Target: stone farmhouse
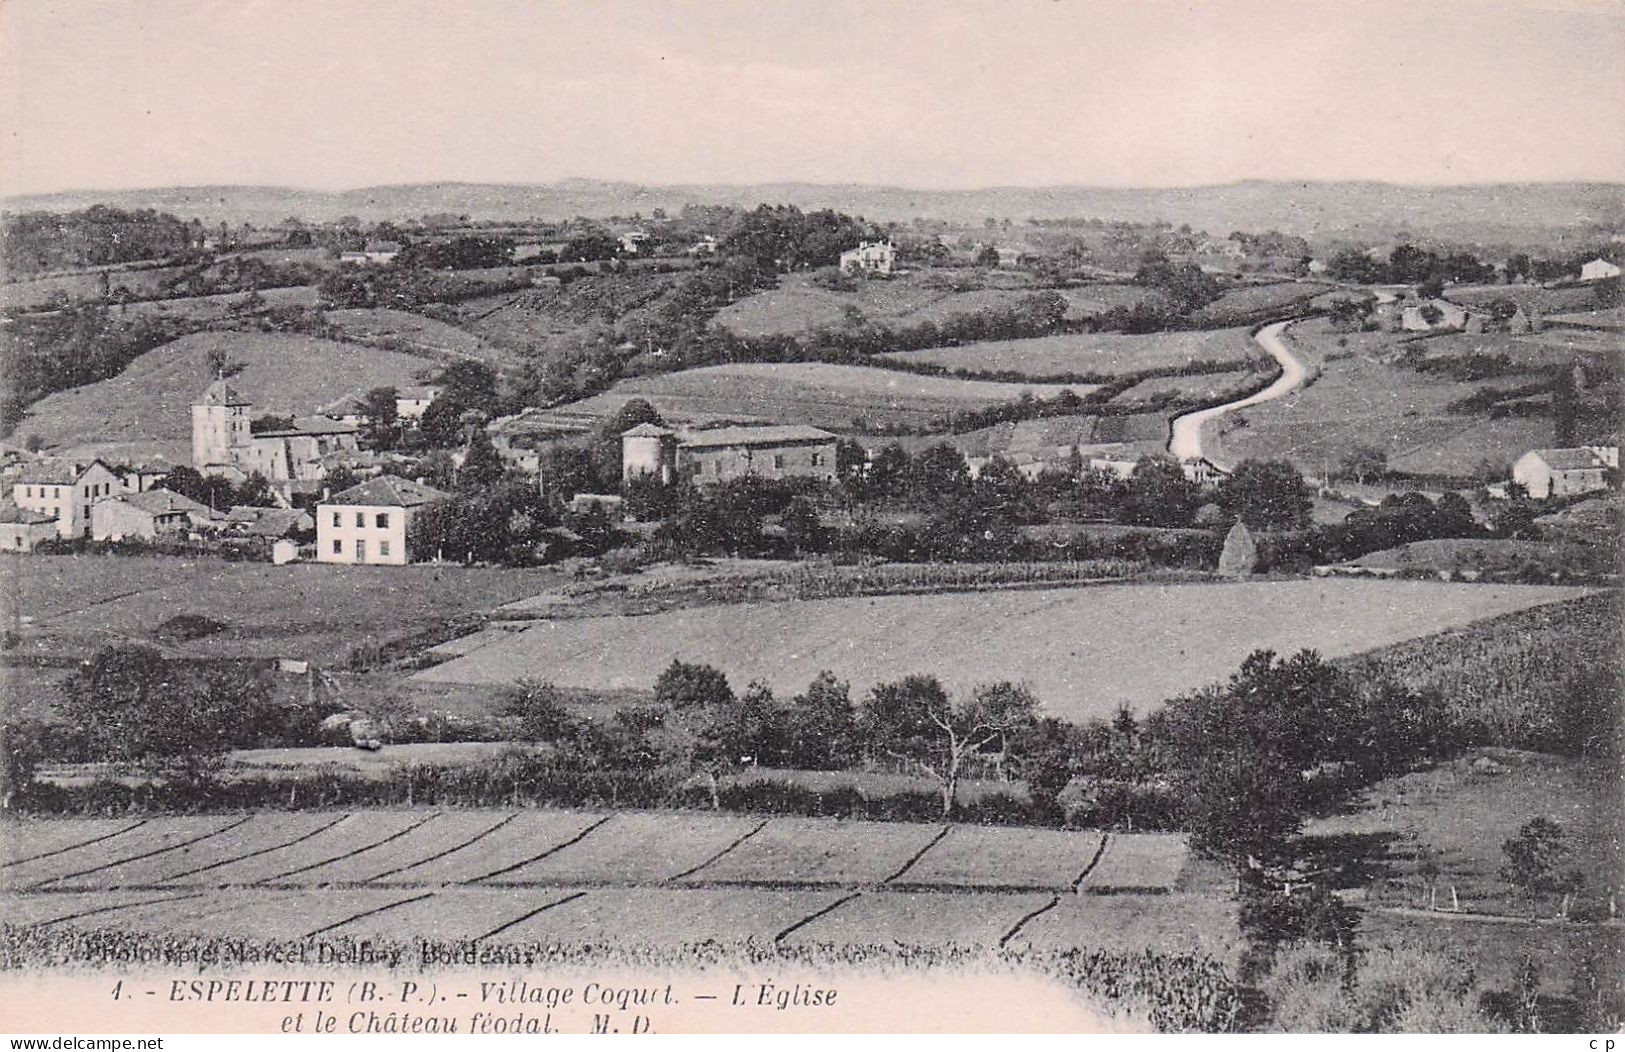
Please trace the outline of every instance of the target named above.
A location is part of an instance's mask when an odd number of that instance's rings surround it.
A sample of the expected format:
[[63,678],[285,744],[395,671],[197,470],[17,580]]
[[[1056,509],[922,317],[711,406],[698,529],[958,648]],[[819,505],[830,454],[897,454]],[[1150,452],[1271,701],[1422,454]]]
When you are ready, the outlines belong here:
[[392,263],[402,250],[402,246],[398,242],[385,240],[368,242],[361,251],[346,251],[341,253],[339,259],[342,264],[379,266]]
[[0,504],[0,551],[30,552],[37,544],[59,537],[56,516],[19,507],[13,503]]
[[891,242],[871,242],[863,241],[857,248],[845,251],[839,256],[839,266],[841,271],[847,273],[864,273],[893,274],[896,262],[896,249]]
[[623,480],[652,475],[667,483],[685,477],[699,484],[712,484],[747,476],[775,479],[797,477],[832,479],[836,478],[836,435],[815,427],[801,425],[728,427],[699,430],[677,430],[644,423],[622,434]]
[[1611,278],[1619,278],[1621,274],[1621,266],[1604,259],[1597,258],[1583,264],[1580,271],[1580,281],[1587,282],[1605,280]]
[[1524,486],[1531,498],[1544,499],[1572,496],[1609,488],[1608,473],[1618,469],[1618,447],[1593,446],[1574,448],[1534,450],[1526,453],[1514,463],[1512,473],[1514,481]]
[[413,481],[386,475],[371,479],[322,500],[316,510],[316,557],[319,562],[379,565],[404,565],[410,561],[407,539],[411,518],[423,506],[449,498],[449,494]]
[[14,482],[12,488],[12,501],[21,509],[50,516],[55,520],[59,537],[66,539],[91,536],[92,508],[97,501],[124,491],[123,481],[107,464],[98,459],[85,463],[57,460],[40,461],[26,467]]
[[97,501],[92,508],[92,536],[94,540],[115,541],[133,538],[152,540],[162,535],[184,534],[195,528],[214,528],[223,517],[205,505],[179,494],[163,489],[153,489],[144,492],[120,494]]
[[194,468],[202,473],[242,480],[257,472],[286,496],[301,483],[316,483],[326,476],[325,457],[358,450],[358,429],[355,425],[320,416],[295,418],[293,428],[253,433],[250,427],[251,404],[220,379],[207,387],[200,400],[192,405],[192,456]]

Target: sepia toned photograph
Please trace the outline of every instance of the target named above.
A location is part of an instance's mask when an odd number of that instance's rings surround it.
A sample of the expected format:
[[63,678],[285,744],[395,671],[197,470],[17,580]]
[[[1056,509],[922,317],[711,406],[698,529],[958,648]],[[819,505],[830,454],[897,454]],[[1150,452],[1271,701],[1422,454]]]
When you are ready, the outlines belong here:
[[1620,0],[801,0],[5,0],[0,5],[0,1029],[18,1035],[783,1033],[1608,1034],[1625,1026],[1620,419],[1625,345],[1625,3]]

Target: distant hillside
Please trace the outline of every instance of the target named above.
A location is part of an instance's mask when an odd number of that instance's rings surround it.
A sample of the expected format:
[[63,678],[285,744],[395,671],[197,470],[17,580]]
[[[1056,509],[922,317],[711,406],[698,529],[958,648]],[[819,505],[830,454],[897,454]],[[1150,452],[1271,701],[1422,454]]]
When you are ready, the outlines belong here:
[[350,215],[369,221],[449,213],[481,220],[649,214],[658,207],[672,212],[689,204],[791,203],[804,208],[833,207],[882,221],[930,217],[975,224],[990,216],[1012,219],[1073,217],[1129,221],[1163,220],[1217,233],[1274,228],[1307,237],[1380,240],[1401,237],[1496,243],[1613,233],[1625,228],[1625,187],[1618,184],[1521,184],[1441,187],[1401,186],[1362,182],[1323,183],[1254,181],[1192,188],[997,188],[951,191],[856,185],[781,184],[647,187],[629,183],[574,179],[545,185],[446,183],[372,187],[336,192],[277,187],[203,187],[69,192],[6,199],[7,210],[72,210],[100,202],[124,208],[154,208],[190,218],[271,224],[290,216],[319,221]]
[[190,403],[213,378],[207,361],[211,348],[224,347],[232,364],[243,367],[229,379],[235,389],[254,404],[254,414],[307,414],[349,392],[378,386],[411,384],[438,368],[434,362],[409,355],[295,335],[224,332],[193,334],[145,353],[114,378],[52,394],[33,405],[15,433],[18,439],[37,434],[51,446],[71,446],[88,443],[131,443],[190,440]]

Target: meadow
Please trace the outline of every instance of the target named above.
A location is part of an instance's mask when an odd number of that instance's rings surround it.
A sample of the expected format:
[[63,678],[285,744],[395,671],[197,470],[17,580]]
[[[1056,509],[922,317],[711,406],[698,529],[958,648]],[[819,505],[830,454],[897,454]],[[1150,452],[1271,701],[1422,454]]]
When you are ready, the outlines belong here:
[[1243,325],[1277,317],[1286,312],[1303,306],[1328,291],[1328,286],[1314,283],[1284,282],[1276,284],[1240,286],[1223,292],[1218,298],[1190,314],[1189,322],[1201,326],[1226,326]]
[[211,352],[224,352],[233,371],[228,379],[234,390],[253,403],[253,414],[310,414],[345,393],[384,385],[409,386],[435,371],[435,363],[422,357],[300,335],[226,331],[194,333],[145,353],[115,377],[48,395],[32,405],[16,432],[19,436],[36,435],[53,447],[95,442],[191,441],[190,405],[215,378],[209,360]]
[[1326,656],[1346,655],[1579,594],[1569,588],[1318,579],[1306,581],[1104,586],[940,595],[883,596],[700,607],[634,617],[589,618],[544,623],[413,676],[416,682],[494,684],[532,677],[592,690],[646,689],[673,658],[713,664],[739,686],[760,679],[785,696],[801,689],[821,670],[832,670],[861,694],[874,684],[917,672],[938,675],[952,691],[999,680],[1028,681],[1047,712],[1071,720],[1109,716],[1121,702],[1144,711],[1177,694],[1226,677],[1251,650],[1267,647],[1283,653],[1310,646]]
[[859,366],[808,362],[775,364],[753,363],[712,366],[619,381],[609,391],[570,405],[571,410],[608,417],[632,397],[645,399],[667,418],[703,417],[746,418],[846,429],[881,426],[928,427],[942,414],[1015,400],[1025,392],[1039,398],[1053,398],[1065,389],[1083,397],[1096,388],[1088,384],[1062,385],[987,382],[923,375]]
[[315,564],[274,565],[160,557],[41,556],[10,557],[5,567],[8,591],[22,625],[17,653],[36,656],[88,656],[103,644],[126,639],[149,639],[155,626],[180,612],[210,617],[227,625],[220,633],[164,646],[177,655],[201,657],[292,657],[340,664],[348,652],[378,647],[431,630],[448,621],[557,586],[561,580],[556,570],[414,566],[388,568]]
[[1447,299],[1468,306],[1482,305],[1500,299],[1509,300],[1525,310],[1535,309],[1544,313],[1585,310],[1597,306],[1598,289],[1593,286],[1581,285],[1553,288],[1528,284],[1507,285],[1462,285],[1449,287],[1445,294]]
[[[1525,451],[1551,445],[1553,424],[1549,417],[1506,417],[1494,420],[1486,415],[1452,412],[1447,407],[1476,393],[1486,382],[1461,381],[1392,364],[1378,356],[1396,349],[1393,334],[1365,333],[1341,336],[1317,321],[1292,328],[1289,342],[1320,370],[1312,383],[1279,399],[1224,416],[1204,430],[1204,444],[1212,440],[1223,464],[1247,458],[1286,458],[1306,473],[1318,475],[1335,468],[1358,446],[1374,446],[1386,452],[1390,469],[1425,475],[1460,476],[1472,474],[1484,461],[1507,466]],[[1499,387],[1532,382],[1532,374],[1514,374],[1494,380]]]
[[1067,375],[1116,376],[1156,369],[1173,369],[1197,361],[1234,362],[1239,367],[1260,355],[1244,328],[1131,335],[1111,333],[1083,333],[1014,340],[981,342],[952,347],[889,353],[885,357],[905,362],[933,364],[954,370],[1016,372],[1038,379]]
[[939,323],[954,316],[973,313],[987,308],[1010,308],[1035,289],[1026,287],[973,289],[961,292],[930,285],[917,275],[883,280],[860,281],[853,291],[835,291],[816,286],[808,274],[783,275],[777,288],[758,291],[727,306],[717,313],[716,324],[744,337],[804,333],[818,328],[843,326],[851,310],[856,310],[869,322],[885,326],[914,325],[928,321]]

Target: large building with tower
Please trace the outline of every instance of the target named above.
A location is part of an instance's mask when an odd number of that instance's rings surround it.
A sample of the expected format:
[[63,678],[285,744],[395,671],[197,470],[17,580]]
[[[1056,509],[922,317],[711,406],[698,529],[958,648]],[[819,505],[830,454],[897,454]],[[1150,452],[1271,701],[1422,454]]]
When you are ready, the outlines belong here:
[[198,472],[242,480],[256,473],[284,491],[299,483],[318,482],[326,476],[325,459],[332,454],[358,449],[358,426],[322,416],[293,418],[292,427],[255,433],[251,429],[251,403],[240,396],[222,379],[210,384],[192,408],[192,462]]
[[622,434],[623,479],[654,475],[665,483],[686,478],[703,485],[748,476],[774,479],[796,477],[835,479],[837,435],[811,426],[738,426],[693,430],[679,430],[644,423]]

